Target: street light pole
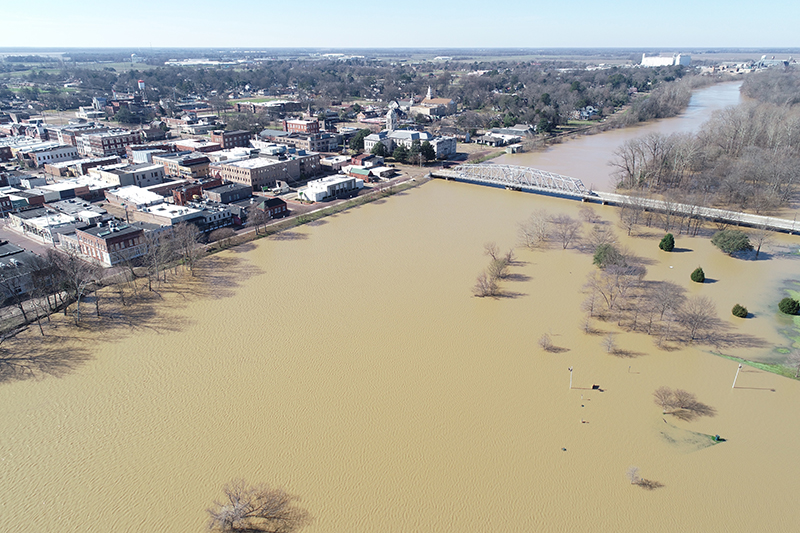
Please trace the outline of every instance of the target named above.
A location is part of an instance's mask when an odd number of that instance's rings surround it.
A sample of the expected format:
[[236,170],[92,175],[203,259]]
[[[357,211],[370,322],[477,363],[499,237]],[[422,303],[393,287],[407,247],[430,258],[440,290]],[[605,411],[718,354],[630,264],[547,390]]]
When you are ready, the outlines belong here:
[[742,364],[739,364],[737,370],[735,377],[733,382],[732,389],[735,388],[735,385],[738,378],[739,372],[742,368]]

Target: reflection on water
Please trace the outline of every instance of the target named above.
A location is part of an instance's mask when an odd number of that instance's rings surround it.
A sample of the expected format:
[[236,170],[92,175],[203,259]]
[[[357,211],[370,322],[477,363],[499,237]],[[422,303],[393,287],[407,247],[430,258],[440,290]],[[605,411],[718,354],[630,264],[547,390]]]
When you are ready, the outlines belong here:
[[676,117],[661,120],[635,127],[609,131],[594,135],[582,136],[564,143],[548,147],[544,150],[503,156],[492,161],[498,164],[528,166],[561,174],[582,180],[585,186],[602,191],[613,191],[615,186],[614,171],[610,164],[614,158],[614,152],[628,140],[652,133],[670,134],[698,131],[703,122],[709,119],[714,111],[740,103],[741,99],[739,91],[742,82],[731,82],[718,84],[695,91],[685,112]]
[[[88,357],[61,376],[0,384],[0,531],[106,532],[110,531],[203,532],[207,509],[230,479],[267,482],[298,495],[315,520],[306,531],[792,531],[800,518],[795,489],[800,470],[795,456],[800,429],[795,413],[800,397],[800,383],[747,368],[730,390],[737,364],[688,347],[662,352],[647,335],[618,333],[617,345],[624,358],[607,354],[600,344],[607,333],[619,331],[614,322],[592,322],[593,334],[582,333],[581,287],[592,268],[590,254],[554,247],[547,252],[521,250],[503,289],[520,294],[516,299],[480,299],[470,296],[475,277],[487,263],[483,244],[494,240],[503,251],[516,244],[516,223],[538,208],[577,216],[580,203],[452,182],[435,181],[378,205],[365,205],[319,226],[299,228],[291,239],[262,239],[245,252],[227,251],[204,262],[197,277],[167,286],[142,324],[70,332],[64,348],[83,347]],[[649,261],[649,279],[668,280],[715,301],[721,318],[737,332],[763,339],[765,348],[784,341],[773,325],[775,293],[768,285],[796,270],[796,261],[777,255],[767,261],[740,261],[722,254],[705,239],[677,237],[678,255],[658,251],[658,238],[626,238],[618,231],[618,241]],[[671,420],[670,436],[681,446],[665,445],[662,409],[653,402],[652,391],[661,386],[688,390],[718,413],[691,421]],[[632,487],[624,474],[635,465],[642,477],[664,485],[655,493]],[[688,281],[698,263],[719,282],[701,286]],[[757,316],[745,322],[730,316],[729,309],[738,301]],[[692,435],[718,435],[727,441],[704,449]],[[596,205],[596,212],[614,228],[616,209]],[[559,353],[543,352],[536,340],[548,333]],[[798,243],[796,238],[780,237],[779,244]]]

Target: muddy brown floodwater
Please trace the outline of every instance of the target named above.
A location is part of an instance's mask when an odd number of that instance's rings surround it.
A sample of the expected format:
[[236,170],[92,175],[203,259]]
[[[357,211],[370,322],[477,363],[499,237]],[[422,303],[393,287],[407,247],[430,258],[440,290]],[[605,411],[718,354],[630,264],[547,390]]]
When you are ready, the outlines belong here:
[[[0,532],[203,532],[207,507],[220,496],[223,484],[235,478],[278,485],[295,494],[315,519],[306,532],[451,531],[794,531],[800,518],[797,501],[800,383],[746,367],[731,390],[736,364],[691,346],[662,351],[644,334],[620,333],[618,343],[628,357],[609,356],[601,347],[603,332],[617,331],[614,323],[594,322],[599,334],[582,333],[581,286],[591,267],[591,256],[574,250],[516,251],[520,262],[502,288],[515,296],[496,300],[471,297],[475,276],[487,263],[482,244],[495,240],[503,250],[516,244],[515,224],[537,208],[577,215],[577,202],[458,183],[434,181],[376,204],[366,205],[272,239],[214,256],[203,262],[199,279],[177,282],[155,310],[105,307],[111,328],[77,330],[62,323],[56,331],[64,354],[82,353],[89,358],[62,376],[0,383]],[[776,252],[800,247],[797,237],[779,237],[770,260],[744,261],[722,255],[704,238],[677,238],[678,254],[658,251],[658,236],[619,239],[638,254],[652,260],[647,278],[672,280],[693,293],[713,297],[723,321],[764,341],[752,354],[767,357],[775,345],[786,346],[774,308],[781,281],[797,272],[798,258]],[[689,422],[662,415],[651,394],[659,386],[687,389],[718,413]],[[664,486],[651,492],[631,485],[624,474],[630,465]],[[715,283],[690,286],[689,272],[700,263]],[[748,307],[756,317],[735,323],[728,310],[736,301]],[[536,342],[548,332],[561,353],[543,353]],[[616,221],[616,208],[595,207],[610,226]],[[728,441],[711,447],[703,434],[719,434]],[[140,321],[129,325],[115,313],[135,315]],[[569,390],[569,367],[574,367],[574,388]]]
[[579,136],[564,143],[550,146],[543,150],[503,156],[494,160],[493,163],[533,167],[582,180],[585,186],[602,191],[613,191],[615,187],[614,169],[610,165],[614,158],[614,152],[628,140],[652,133],[668,134],[697,132],[702,124],[711,117],[714,112],[742,102],[739,90],[742,82],[725,82],[694,91],[687,109],[677,117],[654,121],[638,126],[608,131],[593,135]]

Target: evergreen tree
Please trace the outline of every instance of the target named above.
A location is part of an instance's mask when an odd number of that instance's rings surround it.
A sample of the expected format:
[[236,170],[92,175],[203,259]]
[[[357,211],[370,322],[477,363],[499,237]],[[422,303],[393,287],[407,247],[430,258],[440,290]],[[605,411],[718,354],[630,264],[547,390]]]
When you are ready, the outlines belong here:
[[787,297],[782,299],[779,303],[778,307],[781,312],[790,315],[797,315],[800,311],[800,303],[792,298]]
[[703,269],[701,267],[697,267],[692,273],[691,276],[691,280],[698,283],[704,283],[705,277]]
[[743,318],[747,317],[748,313],[748,309],[742,306],[737,303],[732,309],[732,313],[733,315],[738,317]]
[[675,244],[674,236],[670,233],[667,233],[661,240],[658,247],[662,250],[669,252],[673,251]]

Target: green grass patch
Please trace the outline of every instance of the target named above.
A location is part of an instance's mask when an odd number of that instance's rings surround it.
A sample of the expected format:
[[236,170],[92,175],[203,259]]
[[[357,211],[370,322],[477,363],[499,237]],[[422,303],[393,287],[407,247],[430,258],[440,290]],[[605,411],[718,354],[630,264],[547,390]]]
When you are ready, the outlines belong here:
[[795,376],[795,371],[781,364],[757,362],[733,356],[727,355],[712,351],[711,354],[740,363],[763,371],[772,373],[795,380],[799,380]]

